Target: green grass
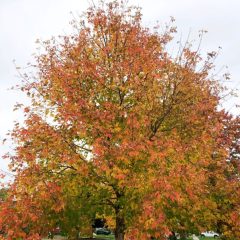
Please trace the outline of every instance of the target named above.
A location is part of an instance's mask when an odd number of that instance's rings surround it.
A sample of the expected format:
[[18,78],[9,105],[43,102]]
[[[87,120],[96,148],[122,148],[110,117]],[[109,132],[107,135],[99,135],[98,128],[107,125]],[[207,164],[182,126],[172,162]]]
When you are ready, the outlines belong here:
[[209,237],[199,237],[200,240],[207,240],[220,239],[217,237],[218,238]]
[[98,238],[102,239],[111,240],[115,240],[115,236],[111,234],[109,235],[95,235],[94,238],[98,239]]
[[[115,239],[114,235],[110,234],[112,235],[95,235],[94,238],[97,239],[113,240],[115,240]],[[209,240],[220,239],[218,238],[204,237],[199,237],[199,240]],[[59,238],[53,238],[57,240]],[[189,240],[192,240],[192,238],[189,238]],[[43,240],[45,240],[44,238]],[[48,240],[47,238],[46,240]]]
[[[115,240],[115,239],[114,235],[95,235],[94,238],[98,239],[99,238],[109,240]],[[205,237],[199,237],[199,240],[209,240],[218,239],[220,238]],[[192,240],[192,238],[189,238],[189,240]]]
[[[115,239],[114,235],[95,235],[94,238],[98,239],[99,238],[109,240],[115,240]],[[205,237],[199,237],[199,240],[209,240],[218,239],[220,238]],[[189,238],[189,240],[192,240],[192,238]]]

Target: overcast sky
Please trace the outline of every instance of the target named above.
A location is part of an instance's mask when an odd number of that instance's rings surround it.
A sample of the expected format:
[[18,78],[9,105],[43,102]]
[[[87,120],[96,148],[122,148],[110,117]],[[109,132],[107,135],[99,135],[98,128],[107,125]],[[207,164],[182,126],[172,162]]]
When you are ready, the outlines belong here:
[[[85,0],[0,0],[0,117],[0,141],[5,138],[5,134],[13,127],[14,120],[21,119],[21,113],[13,112],[13,107],[16,102],[26,102],[25,98],[20,92],[7,90],[12,86],[17,85],[20,81],[17,75],[13,61],[15,59],[18,66],[24,66],[32,60],[32,53],[36,52],[35,40],[39,38],[42,39],[48,39],[52,36],[60,35],[71,32],[69,22],[72,18],[70,12],[76,15],[81,13],[88,5],[91,1]],[[217,50],[219,46],[223,47],[216,63],[217,70],[227,65],[228,69],[231,74],[231,80],[230,84],[233,88],[240,87],[240,33],[239,29],[240,19],[240,0],[130,0],[129,2],[142,7],[144,24],[147,26],[153,25],[158,19],[160,23],[168,22],[172,15],[176,20],[176,25],[178,29],[178,39],[182,36],[183,41],[190,34],[190,39],[197,39],[198,31],[204,29],[208,31],[203,40],[201,49],[203,53],[212,50]],[[240,114],[240,110],[234,107],[234,105],[240,103],[240,98],[229,98],[225,105],[226,108],[234,114]],[[0,158],[0,168],[6,170],[8,164]],[[0,153],[1,155],[9,149],[9,146],[4,146],[0,145]]]

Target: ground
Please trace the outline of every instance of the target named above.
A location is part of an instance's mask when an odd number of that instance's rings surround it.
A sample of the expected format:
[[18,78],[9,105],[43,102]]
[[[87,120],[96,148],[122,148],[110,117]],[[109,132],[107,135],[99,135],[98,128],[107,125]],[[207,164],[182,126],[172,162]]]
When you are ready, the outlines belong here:
[[[95,239],[100,239],[109,240],[113,240],[115,239],[113,235],[107,235],[109,236],[103,235],[98,235],[93,238]],[[54,240],[66,240],[66,238],[61,236],[56,236],[55,235]],[[199,237],[199,240],[212,240],[216,238],[203,237]],[[46,238],[44,239],[42,240],[50,240]],[[188,239],[190,240],[192,238]]]
[[[116,239],[114,237],[114,235],[97,235],[92,239],[99,239],[99,240],[101,239],[104,240],[102,239],[107,240],[112,240]],[[54,236],[54,238],[52,239],[57,240],[66,240],[66,237],[58,236]],[[44,240],[51,240],[48,238],[43,238],[45,239],[41,239]],[[84,238],[87,239],[89,238]]]

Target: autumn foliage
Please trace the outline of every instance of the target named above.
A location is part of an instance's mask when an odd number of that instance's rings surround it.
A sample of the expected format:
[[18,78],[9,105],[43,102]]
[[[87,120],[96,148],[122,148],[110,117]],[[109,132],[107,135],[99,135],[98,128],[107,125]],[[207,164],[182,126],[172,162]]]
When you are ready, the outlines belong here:
[[[204,61],[198,52],[191,49],[187,43],[174,58],[167,51],[167,45],[176,29],[168,26],[162,34],[157,28],[152,30],[142,26],[140,9],[133,7],[127,8],[122,2],[115,1],[110,3],[100,3],[99,7],[90,7],[80,19],[73,22],[73,34],[42,42],[42,53],[36,56],[36,64],[33,64],[35,74],[22,74],[24,84],[20,88],[31,98],[31,105],[24,108],[25,116],[24,126],[17,124],[11,135],[16,147],[14,153],[6,156],[11,159],[10,168],[17,174],[9,191],[7,200],[0,207],[0,226],[6,233],[5,239],[39,239],[58,226],[70,236],[76,236],[92,223],[97,216],[106,218],[115,229],[116,239],[164,239],[172,232],[179,232],[183,238],[187,233],[197,233],[208,229],[218,231],[231,239],[240,239],[239,169],[235,159],[239,154],[239,148],[236,143],[237,130],[236,120],[218,109],[221,93],[221,88],[216,80],[211,77],[213,52]],[[230,154],[234,159],[228,161]]]

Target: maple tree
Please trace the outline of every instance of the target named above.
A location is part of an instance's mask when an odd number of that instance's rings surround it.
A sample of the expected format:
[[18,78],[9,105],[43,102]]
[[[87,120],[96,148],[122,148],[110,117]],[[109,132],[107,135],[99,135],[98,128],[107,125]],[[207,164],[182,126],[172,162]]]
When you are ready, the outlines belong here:
[[[222,122],[224,126],[222,130],[222,133],[217,141],[220,146],[224,149],[228,149],[228,154],[227,159],[228,167],[226,168],[219,164],[211,164],[210,168],[212,173],[209,180],[210,188],[210,198],[214,200],[215,206],[215,218],[216,230],[219,232],[223,232],[226,239],[237,239],[240,237],[238,216],[239,212],[239,202],[238,198],[239,194],[239,132],[239,117],[234,117],[228,114],[222,114]],[[217,160],[219,157],[219,153],[216,151],[213,157]]]
[[239,236],[238,226],[239,222],[238,210],[239,182],[236,177],[228,179],[233,169],[227,162],[230,141],[223,140],[224,120],[224,113],[218,110],[221,89],[210,73],[213,66],[214,51],[205,60],[187,44],[174,59],[169,55],[166,47],[176,29],[167,26],[165,33],[159,33],[158,29],[151,30],[142,26],[140,9],[133,7],[126,7],[122,0],[108,3],[100,2],[100,7],[90,7],[79,21],[73,21],[74,34],[53,39],[41,43],[44,49],[41,54],[36,55],[36,64],[32,65],[35,70],[34,76],[27,74],[22,75],[24,83],[21,88],[31,99],[31,105],[24,108],[25,120],[23,127],[17,124],[11,136],[16,145],[15,153],[5,156],[11,159],[10,167],[17,175],[9,190],[7,200],[1,204],[0,225],[6,233],[6,238],[39,239],[58,225],[70,236],[75,236],[93,223],[93,219],[100,216],[107,219],[114,225],[116,240],[133,239],[149,239],[153,237],[164,239],[173,231],[184,237],[187,232],[198,232],[209,227],[216,228],[223,214],[229,221],[222,233],[232,230],[231,237]]

